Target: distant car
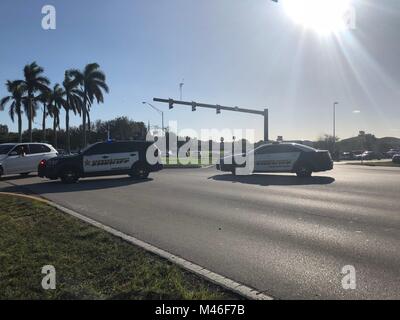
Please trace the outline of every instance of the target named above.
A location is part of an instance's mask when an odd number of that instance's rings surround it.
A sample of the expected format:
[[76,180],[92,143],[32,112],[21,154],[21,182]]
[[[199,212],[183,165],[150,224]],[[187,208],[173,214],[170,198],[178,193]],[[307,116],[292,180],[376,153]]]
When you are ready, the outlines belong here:
[[396,154],[398,155],[394,155],[392,159],[392,162],[398,164],[400,164],[400,154]]
[[[333,170],[333,161],[329,151],[322,151],[306,146],[294,143],[284,143],[280,144],[268,144],[261,146],[247,154],[242,155],[249,161],[251,152],[254,157],[254,173],[272,173],[276,172],[281,173],[296,173],[298,177],[310,177],[313,172],[319,172]],[[221,159],[219,164],[217,164],[217,169],[221,171],[236,173],[236,169],[245,166],[245,164],[240,165],[236,164],[234,159],[235,157],[230,156]]]
[[0,177],[3,175],[19,174],[23,175],[27,175],[32,172],[37,172],[38,166],[41,161],[53,158],[57,156],[57,152],[51,145],[42,143],[8,143],[4,144],[0,144]]
[[400,154],[400,150],[394,149],[389,150],[386,154],[388,157],[389,158],[393,158],[395,156]]
[[57,149],[58,156],[59,155],[68,155],[68,152],[66,150],[62,149]]
[[147,149],[152,146],[152,143],[144,141],[108,141],[94,144],[86,148],[76,155],[60,156],[46,161],[42,161],[39,165],[38,173],[39,177],[47,178],[53,180],[61,179],[63,183],[75,183],[81,178],[89,177],[127,174],[134,178],[141,179],[147,178],[151,172],[161,171],[163,167],[161,163],[160,154],[158,149],[154,146],[154,158],[157,164],[150,164],[147,160]]
[[341,152],[340,159],[341,160],[354,160],[355,158],[355,154],[352,152],[343,152],[342,154]]
[[381,160],[383,157],[383,155],[379,153],[371,151],[366,151],[360,155],[357,155],[356,158],[358,160]]

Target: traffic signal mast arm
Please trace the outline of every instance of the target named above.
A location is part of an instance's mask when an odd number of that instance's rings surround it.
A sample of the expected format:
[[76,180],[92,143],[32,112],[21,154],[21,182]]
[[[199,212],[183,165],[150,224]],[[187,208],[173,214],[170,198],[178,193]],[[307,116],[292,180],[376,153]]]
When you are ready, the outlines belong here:
[[153,102],[168,103],[172,109],[173,105],[180,105],[189,106],[193,108],[207,108],[211,109],[238,112],[252,114],[254,114],[264,116],[265,112],[263,111],[257,110],[247,109],[236,107],[230,107],[218,105],[214,105],[201,103],[193,102],[179,101],[171,99],[166,99],[155,98],[154,97]]
[[192,107],[192,111],[196,111],[196,108],[205,108],[217,110],[217,114],[221,113],[222,110],[227,111],[237,112],[258,115],[264,116],[264,141],[269,142],[269,116],[268,109],[264,109],[263,111],[251,109],[247,109],[236,107],[230,107],[218,105],[214,105],[194,102],[180,101],[175,100],[171,99],[166,99],[154,98],[153,100],[154,102],[165,103],[169,104],[169,108],[172,109],[174,105],[180,105]]

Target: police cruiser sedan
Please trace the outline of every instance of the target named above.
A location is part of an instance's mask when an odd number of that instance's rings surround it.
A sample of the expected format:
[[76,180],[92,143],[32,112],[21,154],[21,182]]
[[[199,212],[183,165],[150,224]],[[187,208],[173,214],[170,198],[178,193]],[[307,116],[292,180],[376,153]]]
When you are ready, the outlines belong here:
[[[127,174],[134,178],[141,179],[147,178],[151,172],[160,171],[163,167],[159,158],[159,151],[152,143],[143,141],[119,141],[117,142],[105,142],[97,143],[88,147],[76,155],[61,156],[48,160],[44,160],[39,164],[38,175],[53,180],[61,179],[63,183],[75,183],[81,178],[99,176]],[[154,148],[154,157],[159,160],[153,165],[148,163],[146,155],[149,148]]]
[[[333,169],[333,161],[329,152],[315,149],[307,146],[293,143],[281,143],[279,144],[268,144],[261,146],[245,155],[245,160],[254,159],[254,173],[296,173],[298,177],[311,177],[313,172],[319,172],[328,171]],[[231,157],[223,158],[217,166],[218,170],[235,174],[237,168],[246,166],[246,163],[242,164],[236,164],[237,161]]]

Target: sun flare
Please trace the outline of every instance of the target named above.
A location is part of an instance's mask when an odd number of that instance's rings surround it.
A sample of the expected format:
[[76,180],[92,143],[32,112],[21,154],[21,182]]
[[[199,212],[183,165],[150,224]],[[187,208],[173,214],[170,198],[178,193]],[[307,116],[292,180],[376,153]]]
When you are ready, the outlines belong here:
[[347,26],[346,23],[346,16],[351,8],[351,0],[282,0],[283,5],[287,14],[297,23],[308,29],[310,29],[322,34],[330,34],[339,32],[345,30]]

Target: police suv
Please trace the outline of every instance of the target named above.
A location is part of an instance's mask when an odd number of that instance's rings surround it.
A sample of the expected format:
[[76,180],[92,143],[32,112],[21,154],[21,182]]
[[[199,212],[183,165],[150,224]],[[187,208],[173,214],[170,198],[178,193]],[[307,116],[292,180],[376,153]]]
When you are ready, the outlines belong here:
[[[38,171],[38,175],[53,180],[61,179],[63,183],[75,183],[81,178],[99,176],[127,174],[134,178],[140,179],[144,179],[148,177],[149,173],[159,171],[163,168],[160,158],[159,151],[151,142],[141,141],[112,141],[97,143],[89,146],[82,151],[75,155],[61,156],[40,162]],[[153,153],[157,163],[152,165],[148,163],[146,154],[149,148]]]
[[217,166],[218,170],[235,174],[237,168],[246,166],[246,161],[254,160],[254,173],[296,173],[298,177],[311,177],[313,172],[319,172],[333,170],[333,161],[329,152],[315,149],[307,146],[294,143],[279,143],[277,144],[269,144],[263,145],[252,151],[244,155],[245,162],[238,165],[239,160],[235,161],[235,157],[229,157],[223,158]]

